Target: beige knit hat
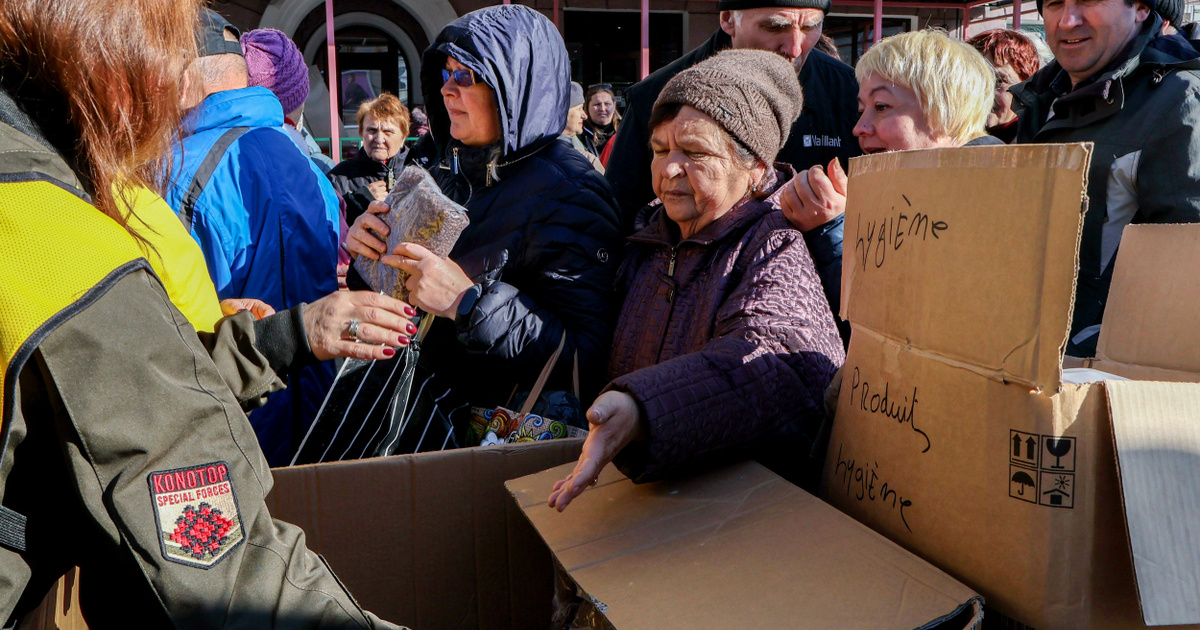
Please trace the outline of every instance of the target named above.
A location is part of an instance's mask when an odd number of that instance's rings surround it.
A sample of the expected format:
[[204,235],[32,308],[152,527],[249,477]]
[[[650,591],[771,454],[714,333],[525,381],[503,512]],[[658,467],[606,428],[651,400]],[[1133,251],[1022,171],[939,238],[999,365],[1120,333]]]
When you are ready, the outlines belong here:
[[677,103],[690,106],[710,116],[729,133],[748,148],[767,165],[773,164],[775,157],[787,140],[792,125],[801,112],[803,97],[796,70],[783,56],[772,52],[746,49],[735,49],[724,51],[676,75],[664,87],[654,105],[655,110],[666,103]]

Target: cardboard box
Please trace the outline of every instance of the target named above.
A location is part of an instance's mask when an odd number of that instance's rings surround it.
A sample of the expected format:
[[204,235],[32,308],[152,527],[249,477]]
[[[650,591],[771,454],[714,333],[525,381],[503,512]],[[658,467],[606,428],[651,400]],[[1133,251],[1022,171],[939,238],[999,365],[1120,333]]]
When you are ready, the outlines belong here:
[[548,551],[505,491],[503,482],[579,458],[582,438],[486,447],[273,469],[275,486],[267,502],[273,517],[299,525],[306,533],[308,547],[322,555],[361,605],[384,619],[420,630],[461,629],[469,628],[527,630],[548,627],[553,593],[553,565]]
[[[1200,559],[1195,524],[1200,516],[1200,386],[1136,381],[1074,383],[1063,381],[1062,354],[1069,328],[1090,145],[1028,145],[890,153],[853,160],[849,187],[841,311],[853,327],[824,474],[823,493],[832,504],[981,592],[992,609],[1037,628],[1140,628],[1147,624],[1200,624]],[[1194,270],[1200,262],[1197,228],[1135,226],[1125,230],[1101,341],[1102,356],[1090,364],[1130,379],[1200,380],[1200,337],[1194,324],[1200,293]]]
[[611,466],[603,471],[596,486],[581,495],[561,514],[545,505],[553,484],[571,471],[572,463],[507,483],[507,487],[565,569],[616,630],[677,628],[854,629],[973,628],[981,618],[980,598],[967,587],[752,461],[685,479],[636,486]]

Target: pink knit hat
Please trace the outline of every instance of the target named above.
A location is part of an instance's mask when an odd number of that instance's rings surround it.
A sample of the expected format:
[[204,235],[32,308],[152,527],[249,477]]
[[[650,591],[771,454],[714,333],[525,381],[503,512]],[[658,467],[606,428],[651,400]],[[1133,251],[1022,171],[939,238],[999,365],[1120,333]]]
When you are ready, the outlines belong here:
[[239,39],[249,71],[249,85],[265,87],[273,92],[280,101],[285,114],[294,111],[303,104],[309,93],[309,84],[307,67],[298,48],[283,32],[273,29],[256,29],[246,33]]

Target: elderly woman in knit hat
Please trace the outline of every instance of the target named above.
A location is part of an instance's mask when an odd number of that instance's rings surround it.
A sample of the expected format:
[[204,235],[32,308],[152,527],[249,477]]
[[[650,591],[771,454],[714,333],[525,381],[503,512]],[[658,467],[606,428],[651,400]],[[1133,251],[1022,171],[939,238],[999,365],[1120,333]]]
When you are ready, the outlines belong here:
[[334,167],[333,161],[324,154],[303,125],[304,106],[310,90],[308,69],[295,43],[282,32],[274,29],[256,29],[242,35],[240,42],[248,71],[248,85],[268,88],[279,100],[285,113],[285,129],[305,154],[326,174]]
[[575,471],[556,485],[548,503],[562,511],[612,460],[637,483],[747,456],[786,467],[779,472],[801,482],[816,438],[824,421],[822,394],[844,358],[841,340],[802,234],[791,228],[779,208],[777,192],[795,173],[774,160],[802,106],[801,89],[793,66],[776,53],[731,49],[674,76],[657,98],[650,120],[653,188],[659,198],[642,211],[650,213],[648,226],[635,234],[617,282],[623,298],[609,363],[610,384],[586,413],[591,429]]

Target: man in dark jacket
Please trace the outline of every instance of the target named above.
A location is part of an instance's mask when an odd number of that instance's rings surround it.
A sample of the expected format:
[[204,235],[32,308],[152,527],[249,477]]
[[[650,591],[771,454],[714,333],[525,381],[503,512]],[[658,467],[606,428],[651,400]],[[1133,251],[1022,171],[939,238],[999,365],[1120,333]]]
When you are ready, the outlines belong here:
[[1179,223],[1200,221],[1200,54],[1178,35],[1162,35],[1162,21],[1143,0],[1048,0],[1043,8],[1048,42],[1056,60],[1012,90],[1019,113],[1018,143],[1095,142],[1089,175],[1088,202],[1081,241],[1075,306],[1068,354],[1092,357],[1111,281],[1113,265],[1123,228],[1130,223]]
[[[857,82],[851,67],[814,48],[821,35],[824,16],[830,8],[830,0],[721,0],[719,5],[721,26],[708,41],[625,91],[627,107],[605,172],[620,205],[623,232],[628,235],[638,228],[636,213],[655,198],[651,185],[648,122],[653,103],[667,82],[680,72],[728,48],[752,48],[769,50],[785,56],[797,67],[804,96],[803,110],[791,129],[787,144],[780,150],[776,160],[792,165],[797,172],[819,165],[826,166],[836,157],[846,167],[849,158],[862,154],[853,132],[857,119]],[[836,274],[835,267],[840,269],[843,218],[839,216],[815,225],[799,225],[822,279]],[[826,294],[831,304],[837,305],[838,288],[826,283]]]
[[654,199],[650,178],[649,132],[647,126],[652,106],[665,84],[678,73],[728,48],[755,48],[778,52],[797,66],[804,95],[804,107],[777,159],[790,164],[798,171],[817,165],[826,165],[835,157],[844,162],[861,153],[852,131],[857,120],[857,83],[850,67],[822,52],[813,49],[821,34],[824,16],[830,6],[829,0],[723,0],[719,3],[721,26],[708,41],[626,90],[627,105],[606,174],[620,205],[624,232],[633,232],[636,213]]
[[385,93],[378,97],[362,103],[356,115],[362,145],[354,157],[340,163],[331,170],[328,176],[334,188],[346,201],[346,224],[353,224],[356,218],[365,212],[367,207],[372,201],[385,199],[403,169],[408,152],[405,144],[411,121],[410,114],[398,98],[391,94]]

